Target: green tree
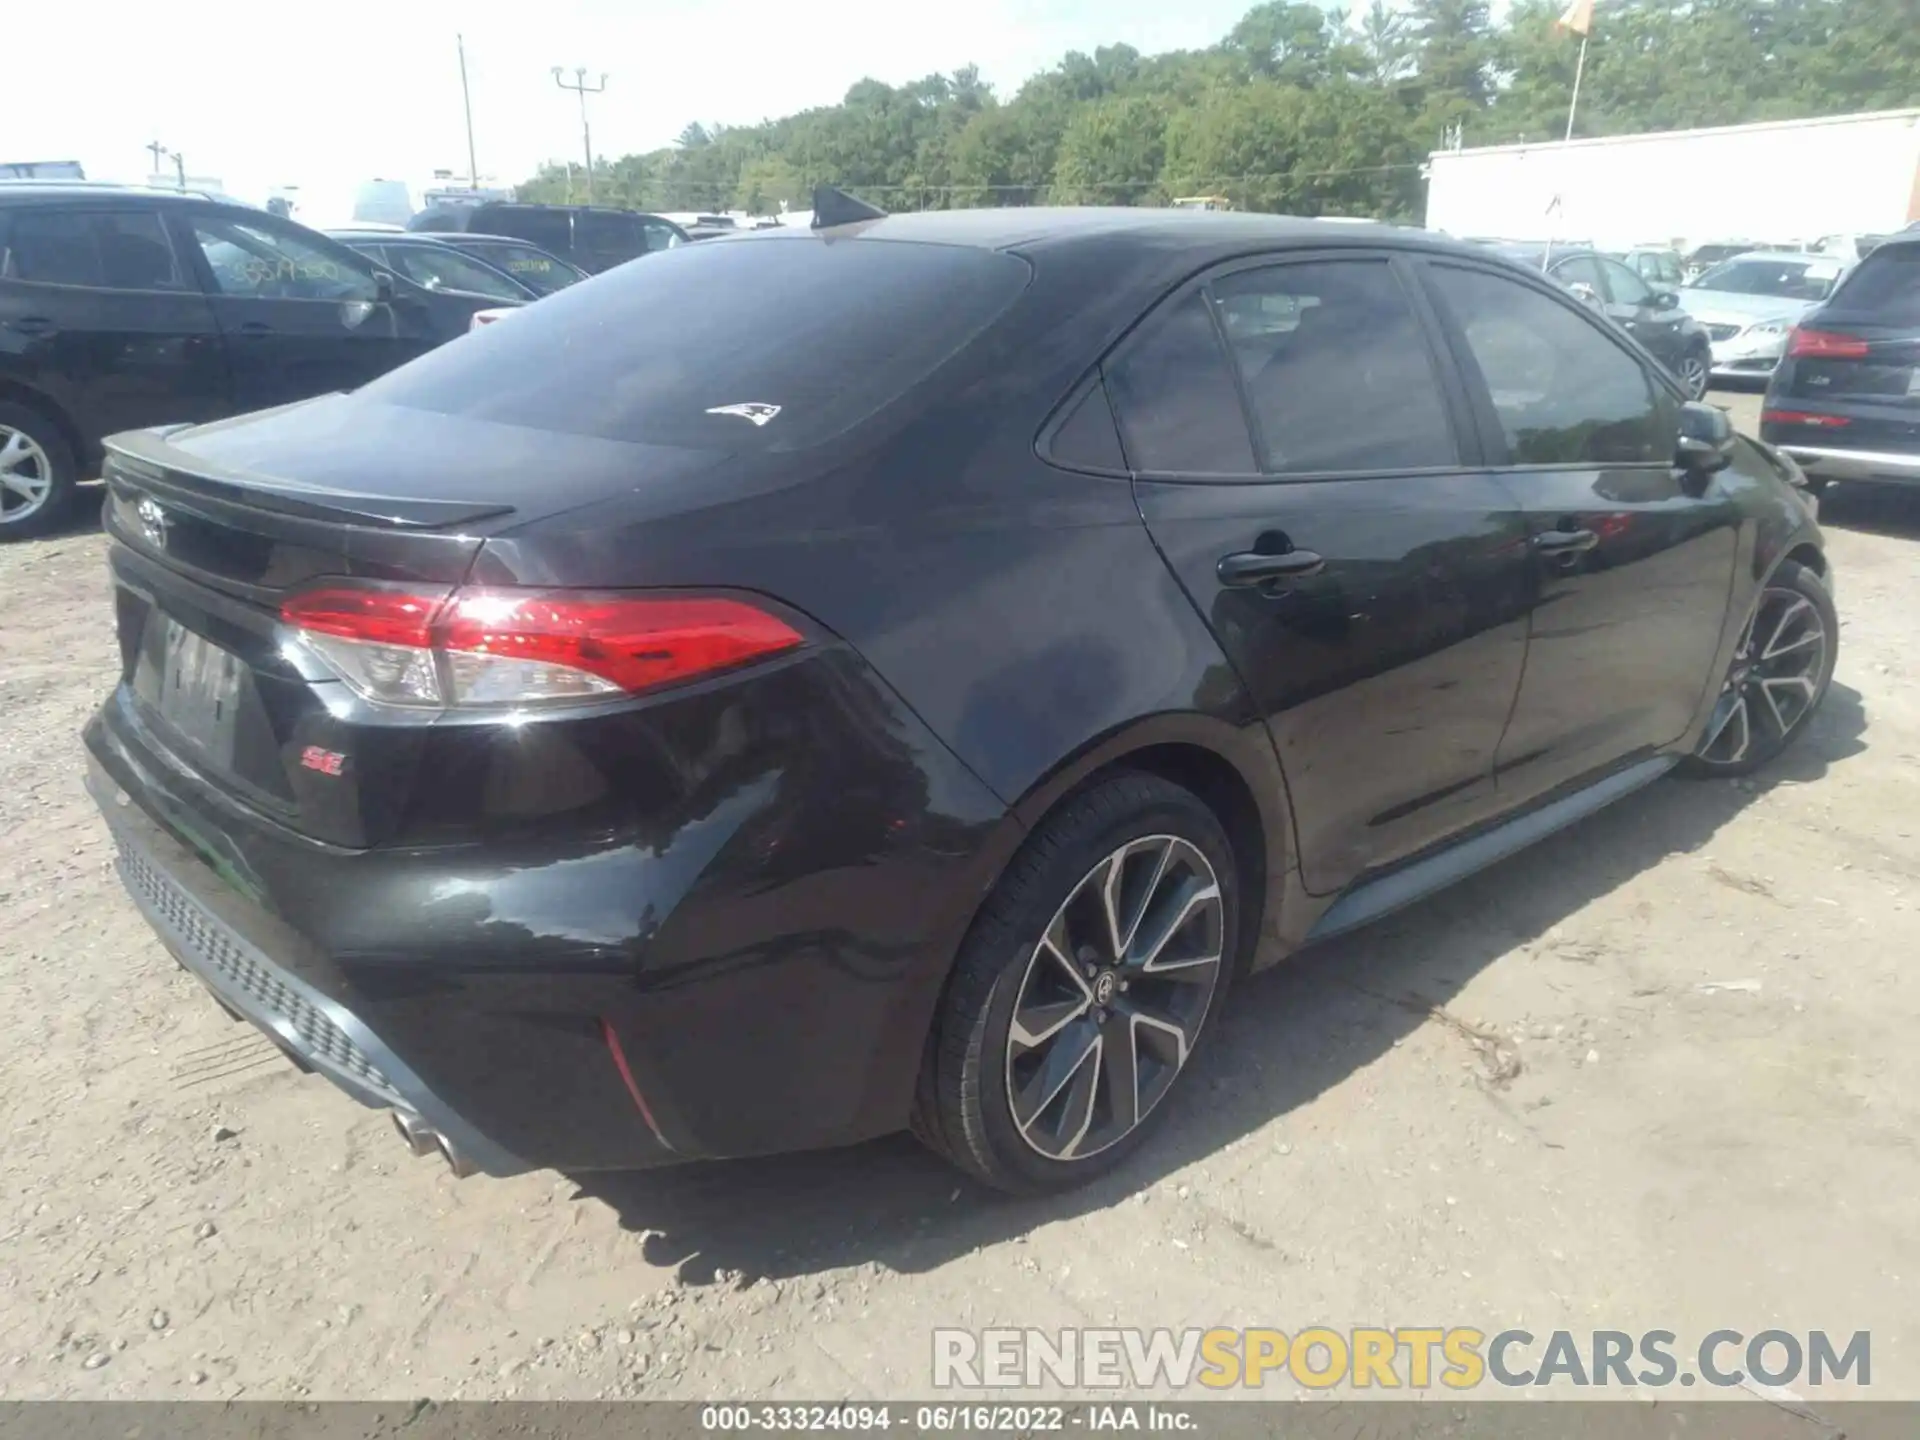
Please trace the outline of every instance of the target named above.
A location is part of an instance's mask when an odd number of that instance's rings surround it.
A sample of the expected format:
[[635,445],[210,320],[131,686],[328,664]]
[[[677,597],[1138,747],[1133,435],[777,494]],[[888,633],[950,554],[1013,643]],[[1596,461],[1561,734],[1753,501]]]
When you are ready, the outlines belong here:
[[1078,109],[1061,138],[1050,199],[1056,204],[1135,205],[1158,200],[1158,180],[1164,164],[1167,123],[1166,103],[1153,94],[1123,94],[1106,97]]

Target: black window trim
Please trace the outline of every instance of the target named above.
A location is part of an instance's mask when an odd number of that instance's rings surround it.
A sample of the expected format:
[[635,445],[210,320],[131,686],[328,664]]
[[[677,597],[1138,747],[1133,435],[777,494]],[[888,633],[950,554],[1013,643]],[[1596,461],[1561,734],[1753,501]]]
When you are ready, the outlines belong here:
[[[1067,460],[1056,454],[1053,447],[1058,434],[1074,416],[1080,405],[1096,387],[1106,389],[1102,367],[1097,363],[1071,388],[1059,404],[1049,413],[1036,437],[1034,447],[1037,458],[1052,468],[1070,473],[1111,479],[1130,480],[1134,474],[1130,469],[1115,469]],[[1125,444],[1115,415],[1114,421],[1116,441],[1124,459]],[[1114,415],[1110,391],[1105,397],[1109,414]]]
[[[1101,377],[1137,343],[1151,320],[1229,275],[1290,265],[1347,261],[1385,263],[1401,289],[1424,343],[1459,459],[1453,464],[1431,467],[1285,472],[1260,469],[1250,472],[1163,471],[1134,467],[1128,455],[1129,477],[1158,484],[1262,485],[1417,479],[1477,473],[1483,470],[1484,441],[1471,406],[1471,395],[1441,339],[1437,309],[1407,267],[1423,253],[1411,247],[1375,246],[1297,248],[1255,253],[1218,263],[1180,283],[1154,302],[1103,355],[1096,368]],[[1244,380],[1222,330],[1217,307],[1207,295],[1206,306],[1220,354],[1232,379],[1257,466],[1266,452],[1261,432],[1246,393]],[[1047,435],[1072,411],[1072,397],[1056,411]],[[1123,455],[1127,453],[1125,424],[1116,417]]]
[[136,287],[80,284],[67,282],[36,280],[14,276],[0,277],[0,284],[33,286],[43,290],[80,292],[90,294],[136,295],[207,298],[203,277],[191,256],[182,251],[178,236],[168,222],[165,208],[126,200],[104,199],[72,203],[7,206],[0,214],[10,218],[26,214],[51,213],[68,215],[133,214],[154,215],[169,246],[182,279],[179,285],[171,287]]
[[[1476,256],[1419,255],[1414,266],[1456,367],[1467,387],[1481,437],[1485,470],[1568,471],[1591,470],[1601,463],[1591,460],[1539,463],[1515,461],[1491,398],[1491,390],[1460,327],[1440,296],[1430,272],[1434,267],[1447,267],[1479,273],[1525,285],[1576,315],[1598,335],[1636,365],[1649,387],[1649,397],[1657,403],[1661,390],[1676,404],[1687,403],[1682,390],[1657,362],[1650,366],[1625,335],[1549,278],[1522,267],[1484,263]],[[1603,462],[1606,469],[1672,470],[1672,458]]]

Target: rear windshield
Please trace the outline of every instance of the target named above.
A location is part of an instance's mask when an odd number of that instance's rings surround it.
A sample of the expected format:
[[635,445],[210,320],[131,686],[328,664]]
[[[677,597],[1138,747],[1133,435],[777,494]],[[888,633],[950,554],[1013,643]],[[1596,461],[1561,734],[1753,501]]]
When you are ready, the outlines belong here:
[[860,423],[924,379],[1009,307],[1029,281],[1026,262],[1004,253],[944,245],[797,236],[681,246],[583,282],[405,365],[361,390],[369,399],[464,417],[616,440],[727,450],[788,450],[816,444]]
[[1874,250],[1839,288],[1832,301],[1832,307],[1864,320],[1900,325],[1920,325],[1920,245],[1884,245]]
[[470,237],[459,243],[460,247],[505,270],[516,279],[543,294],[550,294],[583,278],[581,271],[529,244]]

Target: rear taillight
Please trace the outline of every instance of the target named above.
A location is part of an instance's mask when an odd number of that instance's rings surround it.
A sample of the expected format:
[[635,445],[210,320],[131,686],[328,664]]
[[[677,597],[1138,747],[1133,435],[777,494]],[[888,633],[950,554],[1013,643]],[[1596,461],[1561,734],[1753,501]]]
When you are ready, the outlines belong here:
[[642,692],[767,658],[799,646],[803,637],[785,622],[746,601],[716,596],[679,597],[497,589],[422,592],[340,586],[307,591],[287,599],[280,610],[289,643],[312,655],[362,697],[379,703],[414,708],[516,709],[589,702]]
[[1788,354],[1793,357],[1826,358],[1864,358],[1870,353],[1867,341],[1855,337],[1796,326],[1789,334]]
[[500,320],[511,314],[516,307],[500,307],[498,308],[484,309],[474,312],[470,319],[470,330],[476,330]]
[[1833,429],[1843,428],[1852,422],[1846,417],[1798,411],[1769,409],[1762,412],[1762,424],[1769,423]]

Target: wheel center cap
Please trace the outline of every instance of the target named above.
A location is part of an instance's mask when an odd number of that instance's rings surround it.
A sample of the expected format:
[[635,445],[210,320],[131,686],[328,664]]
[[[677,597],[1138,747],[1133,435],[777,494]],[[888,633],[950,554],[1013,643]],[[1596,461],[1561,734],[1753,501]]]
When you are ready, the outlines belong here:
[[1093,980],[1092,993],[1095,1003],[1104,1006],[1111,1003],[1117,991],[1117,979],[1113,971],[1103,971]]

